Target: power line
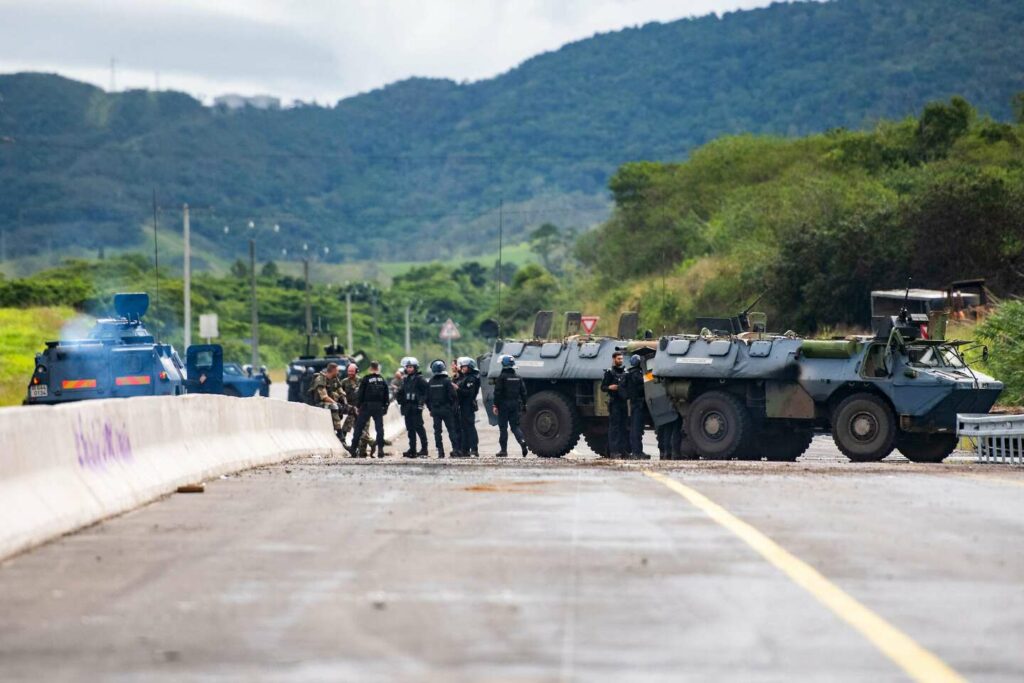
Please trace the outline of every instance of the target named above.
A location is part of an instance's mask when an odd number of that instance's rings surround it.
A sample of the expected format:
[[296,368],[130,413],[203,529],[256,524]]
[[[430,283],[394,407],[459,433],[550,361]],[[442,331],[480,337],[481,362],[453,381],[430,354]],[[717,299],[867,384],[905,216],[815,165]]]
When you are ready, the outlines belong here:
[[[600,165],[617,167],[640,158],[656,158],[664,155],[636,152],[613,159],[606,159],[590,156],[555,155],[543,153],[503,153],[499,154],[467,152],[423,153],[410,152],[378,153],[357,152],[350,150],[339,150],[335,152],[259,151],[247,151],[234,150],[222,157],[231,159],[246,158],[261,158],[348,161],[358,160],[377,161],[398,161],[414,159],[449,162],[456,161],[522,161],[527,160],[568,163],[594,163]],[[193,160],[197,157],[195,151],[178,148],[160,150],[133,148],[126,148],[123,143],[105,140],[93,145],[62,142],[50,139],[28,138],[6,135],[3,149],[10,150],[38,147],[87,152],[138,154],[148,157],[159,156],[173,156]],[[144,141],[140,138],[136,143]]]

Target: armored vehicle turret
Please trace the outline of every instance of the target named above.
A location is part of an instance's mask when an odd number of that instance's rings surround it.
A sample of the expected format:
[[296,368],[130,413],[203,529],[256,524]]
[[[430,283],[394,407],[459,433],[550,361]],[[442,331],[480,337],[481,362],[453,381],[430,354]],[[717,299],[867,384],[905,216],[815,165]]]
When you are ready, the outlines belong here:
[[792,333],[768,335],[763,314],[751,314],[747,329],[739,332],[704,328],[700,334],[661,337],[651,367],[656,382],[661,384],[682,420],[686,440],[683,457],[795,460],[808,448],[815,430],[830,431],[838,448],[853,462],[881,461],[896,448],[913,462],[939,462],[956,448],[956,413],[985,413],[993,406],[1004,384],[969,367],[960,350],[964,343],[927,337],[927,315],[920,320],[905,311],[878,324],[874,335],[825,340],[804,339]]
[[35,368],[27,388],[26,404],[53,404],[86,399],[185,394],[185,369],[172,345],[158,343],[142,324],[142,317],[148,309],[149,297],[144,293],[122,293],[114,295],[114,306],[117,316],[98,320],[87,338],[48,341],[44,351],[36,355]]

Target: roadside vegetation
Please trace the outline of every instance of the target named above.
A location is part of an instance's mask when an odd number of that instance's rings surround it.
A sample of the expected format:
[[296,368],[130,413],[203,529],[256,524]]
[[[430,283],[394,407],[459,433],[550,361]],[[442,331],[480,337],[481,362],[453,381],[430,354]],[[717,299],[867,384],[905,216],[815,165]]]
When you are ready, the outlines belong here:
[[992,352],[991,370],[1010,385],[1004,400],[1020,403],[1024,381],[1020,373],[1024,321],[1014,297],[1024,295],[1024,92],[1014,99],[1015,123],[1002,123],[981,116],[962,98],[928,104],[919,117],[881,123],[869,132],[838,130],[801,138],[741,136],[720,138],[695,151],[687,162],[673,164],[642,162],[625,164],[609,183],[616,206],[610,221],[581,237],[575,250],[585,273],[573,289],[587,312],[613,317],[621,310],[639,310],[642,325],[658,333],[692,329],[697,315],[733,315],[763,293],[758,309],[768,312],[771,330],[793,329],[805,334],[870,328],[870,290],[903,287],[911,276],[915,287],[941,288],[958,278],[985,277],[990,290],[1007,301],[977,332]]
[[[867,329],[870,323],[869,296],[871,289],[903,287],[911,276],[915,287],[941,288],[956,279],[982,276],[1003,304],[978,330],[962,330],[990,347],[990,371],[1008,383],[1005,402],[1024,403],[1023,304],[1014,298],[1024,294],[1024,94],[1015,98],[1015,124],[983,118],[962,97],[927,105],[919,117],[879,124],[869,132],[837,130],[801,138],[734,136],[711,141],[682,163],[635,162],[622,166],[609,185],[616,205],[609,221],[586,233],[548,223],[533,228],[503,263],[501,320],[503,336],[527,333],[536,310],[574,311],[603,316],[597,332],[612,334],[618,312],[638,310],[642,326],[658,334],[693,330],[696,315],[733,315],[760,295],[772,330],[792,329],[807,335]],[[392,367],[403,354],[405,307],[410,310],[413,353],[425,361],[444,354],[438,328],[449,317],[458,323],[464,337],[453,345],[456,354],[477,354],[487,347],[477,328],[487,318],[497,318],[496,263],[453,258],[443,263],[402,265],[373,279],[347,279],[335,266],[321,265],[311,292],[317,348],[336,335],[345,341],[345,293],[352,293],[354,346]],[[147,322],[162,339],[181,344],[181,280],[161,277],[159,301],[149,257],[128,254],[97,261],[74,260],[22,279],[0,279],[0,306],[66,306],[95,315],[108,312],[113,292],[148,290],[155,301]],[[269,261],[258,266],[262,361],[275,370],[305,350],[303,284],[295,270]],[[216,312],[228,360],[249,360],[249,276],[247,263],[237,260],[225,274],[199,273],[193,280],[193,312]]]
[[58,339],[61,328],[76,316],[75,310],[68,306],[34,306],[25,308],[0,307],[0,406],[19,405],[25,397],[27,383],[33,372],[35,353],[42,351],[45,340]]

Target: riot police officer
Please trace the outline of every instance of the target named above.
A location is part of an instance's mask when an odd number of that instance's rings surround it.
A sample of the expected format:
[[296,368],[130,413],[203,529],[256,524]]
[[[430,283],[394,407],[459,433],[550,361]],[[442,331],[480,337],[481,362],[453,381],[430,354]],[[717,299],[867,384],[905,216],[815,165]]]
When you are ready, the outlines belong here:
[[502,369],[495,381],[492,410],[498,418],[499,434],[499,451],[496,457],[508,457],[507,449],[508,431],[510,430],[521,448],[523,457],[527,456],[528,451],[526,441],[520,426],[520,415],[525,406],[527,395],[525,384],[516,372],[514,357],[506,355],[501,358]]
[[[403,453],[404,457],[414,458],[428,455],[427,438],[422,413],[423,408],[427,398],[428,382],[420,373],[418,360],[411,357],[407,359],[402,387],[398,400],[405,423],[409,440],[409,450]],[[419,438],[420,450],[417,450],[417,438]]]
[[612,355],[613,366],[605,371],[601,386],[601,390],[607,394],[609,417],[608,433],[609,455],[613,458],[621,458],[629,452],[628,437],[628,402],[625,389],[626,373],[623,363],[623,354],[616,350]]
[[[357,441],[361,434],[367,434],[369,419],[373,420],[376,433],[376,448],[377,456],[383,458],[385,444],[383,418],[389,403],[389,390],[387,381],[379,374],[379,362],[371,361],[369,368],[369,373],[360,382],[356,397],[359,413],[356,421],[351,445],[346,444],[346,448],[350,453],[354,453]],[[371,458],[373,453],[371,448]]]
[[477,407],[477,397],[480,390],[480,380],[475,361],[468,357],[458,359],[459,374],[456,383],[459,402],[460,444],[465,455],[479,457],[478,445],[479,441],[475,423]]
[[626,393],[629,404],[630,423],[629,432],[631,457],[635,459],[649,459],[648,455],[643,452],[643,437],[648,413],[644,390],[644,374],[641,357],[634,353],[629,360],[629,369],[626,374]]
[[432,417],[435,444],[438,454],[438,458],[444,458],[445,454],[443,442],[443,428],[447,430],[452,449],[451,457],[462,457],[462,449],[459,431],[457,425],[458,398],[457,389],[448,375],[445,362],[439,359],[431,363],[432,376],[428,383],[426,405]]

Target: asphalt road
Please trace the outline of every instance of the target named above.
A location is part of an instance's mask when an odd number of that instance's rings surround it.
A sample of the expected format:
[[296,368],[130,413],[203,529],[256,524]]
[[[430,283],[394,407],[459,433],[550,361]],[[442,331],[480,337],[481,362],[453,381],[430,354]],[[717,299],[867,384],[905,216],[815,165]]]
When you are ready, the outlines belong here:
[[[979,682],[1024,680],[1024,471],[971,465],[964,459],[934,467],[898,461],[869,465],[844,464],[821,439],[801,463],[733,462],[611,463],[579,451],[568,460],[368,461],[309,459],[258,469],[209,483],[204,494],[178,494],[13,558],[0,566],[0,679],[7,680],[679,681],[906,680],[910,672],[931,681],[958,674]],[[487,429],[483,450],[495,451],[495,434]]]

